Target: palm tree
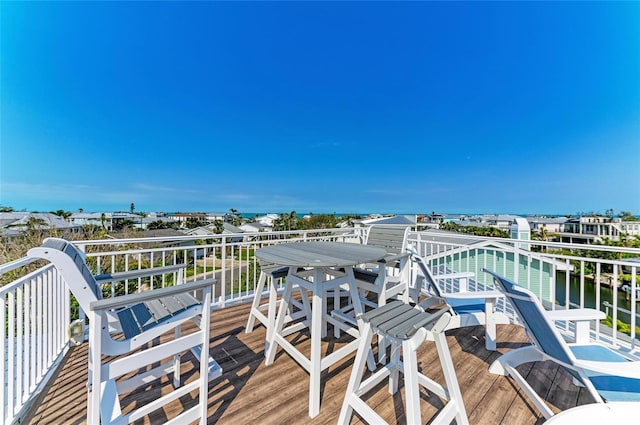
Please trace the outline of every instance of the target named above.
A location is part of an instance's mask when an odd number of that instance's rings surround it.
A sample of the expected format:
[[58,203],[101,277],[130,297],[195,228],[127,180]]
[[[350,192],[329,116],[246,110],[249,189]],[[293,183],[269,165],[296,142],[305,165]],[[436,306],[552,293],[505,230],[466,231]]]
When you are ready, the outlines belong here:
[[288,219],[288,225],[289,229],[287,230],[296,230],[297,228],[297,216],[295,211],[291,211],[289,214]]

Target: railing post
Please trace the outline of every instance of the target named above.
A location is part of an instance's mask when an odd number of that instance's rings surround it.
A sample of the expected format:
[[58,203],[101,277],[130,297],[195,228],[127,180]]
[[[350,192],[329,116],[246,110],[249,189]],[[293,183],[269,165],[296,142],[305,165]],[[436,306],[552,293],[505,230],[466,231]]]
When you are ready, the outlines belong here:
[[[0,328],[0,341],[2,344],[2,348],[0,351],[0,422],[7,423],[8,416],[7,407],[8,407],[5,403],[5,399],[7,384],[7,379],[6,372],[4,367],[6,360],[8,346],[8,342],[6,337],[5,324],[6,323],[3,319],[3,324]],[[2,295],[0,301],[0,317],[5,318],[6,317],[6,299],[4,295]]]
[[226,304],[226,277],[227,273],[226,254],[226,238],[221,236],[221,260],[222,264],[221,271],[221,300],[223,308]]

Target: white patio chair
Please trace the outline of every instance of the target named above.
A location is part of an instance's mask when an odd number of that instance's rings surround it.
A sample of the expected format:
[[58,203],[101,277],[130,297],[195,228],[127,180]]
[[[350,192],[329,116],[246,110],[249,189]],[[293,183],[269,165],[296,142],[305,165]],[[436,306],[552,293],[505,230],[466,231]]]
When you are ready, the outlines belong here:
[[[200,424],[206,423],[207,411],[208,381],[220,375],[222,370],[209,354],[211,288],[216,279],[204,279],[194,282],[103,299],[101,284],[143,277],[171,273],[180,278],[184,265],[173,266],[96,276],[91,273],[86,263],[84,254],[71,243],[63,239],[47,238],[40,247],[29,249],[27,257],[45,259],[54,265],[89,319],[89,362],[87,423],[95,424],[131,423],[195,390],[199,391],[199,403],[168,422],[175,424],[189,423],[198,420]],[[174,391],[123,415],[121,411],[119,395],[129,392],[140,386],[148,386],[158,379],[173,373]],[[180,383],[180,355],[190,349],[200,363],[198,379],[187,384]],[[197,325],[197,331],[181,336],[181,325],[190,319]],[[175,337],[161,344],[153,340],[171,331]],[[202,301],[198,301],[193,295],[194,291],[202,292]],[[144,372],[138,371],[151,365],[156,366]],[[135,376],[116,379],[137,371]]]
[[[541,412],[547,420],[555,414],[540,396],[516,369],[520,364],[550,360],[566,368],[574,378],[575,382],[585,387],[597,402],[640,402],[640,362],[625,358],[619,353],[597,342],[566,343],[534,294],[525,288],[487,269],[482,270],[493,276],[495,284],[505,295],[523,324],[533,344],[513,350],[499,357],[488,369],[492,373],[512,377]],[[581,309],[576,309],[580,319],[584,319],[588,316],[582,313]]]
[[377,299],[374,303],[364,300],[369,306],[376,307],[384,305],[388,299],[402,297],[405,301],[409,300],[408,286],[409,280],[409,269],[408,265],[409,255],[406,251],[408,233],[410,229],[408,226],[386,225],[372,225],[369,230],[365,244],[382,248],[387,251],[387,255],[375,264],[371,264],[364,267],[354,268],[354,277],[359,288],[377,294]]
[[504,297],[499,290],[480,291],[466,291],[466,285],[459,285],[463,291],[445,293],[437,283],[438,279],[458,279],[463,281],[472,277],[473,273],[450,273],[434,276],[422,257],[419,256],[415,250],[409,249],[412,261],[418,265],[417,281],[424,280],[424,284],[418,284],[422,295],[426,297],[419,302],[419,306],[426,310],[445,303],[450,307],[453,315],[447,329],[454,329],[463,327],[485,325],[485,345],[488,350],[496,351],[497,324],[510,324],[511,322],[507,315],[501,312],[496,311],[496,306],[498,299]]

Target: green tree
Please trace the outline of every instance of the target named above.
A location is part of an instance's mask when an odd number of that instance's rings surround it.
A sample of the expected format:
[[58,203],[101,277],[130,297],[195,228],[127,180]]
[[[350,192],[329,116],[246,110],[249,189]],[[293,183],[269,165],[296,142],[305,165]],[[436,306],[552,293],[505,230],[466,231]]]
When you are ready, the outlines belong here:
[[621,220],[624,221],[638,221],[638,218],[629,211],[621,211],[619,215]]
[[238,210],[233,208],[230,208],[230,212],[227,214],[225,214],[225,221],[235,226],[238,226],[242,224],[242,219]]
[[69,218],[72,214],[70,211],[65,211],[61,209],[59,209],[54,212],[50,212],[53,214],[65,219]]
[[135,204],[132,202],[130,205],[130,211],[133,215],[135,208]]
[[185,223],[185,226],[190,229],[200,227],[206,225],[206,223],[201,219],[197,217],[188,217]]
[[223,225],[223,221],[218,219],[214,221],[213,226],[213,232],[217,234],[219,234],[223,233],[224,229]]

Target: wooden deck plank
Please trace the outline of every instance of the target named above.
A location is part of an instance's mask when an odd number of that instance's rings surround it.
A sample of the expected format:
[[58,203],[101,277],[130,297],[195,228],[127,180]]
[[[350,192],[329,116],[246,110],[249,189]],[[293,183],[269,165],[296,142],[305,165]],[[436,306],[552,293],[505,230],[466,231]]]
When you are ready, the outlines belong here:
[[[208,424],[260,423],[265,424],[336,424],[350,374],[353,354],[329,368],[323,375],[320,414],[314,419],[307,417],[309,375],[294,361],[280,350],[273,365],[264,366],[264,327],[258,326],[251,334],[245,334],[244,329],[250,306],[245,304],[214,311],[212,317],[210,351],[223,368],[223,375],[209,384]],[[484,349],[484,329],[480,326],[447,331],[447,339],[471,424],[540,424],[540,416],[509,378],[489,374],[487,368],[499,354],[523,345],[527,340],[522,329],[514,325],[498,326],[498,353]],[[47,386],[23,423],[36,424],[86,424],[87,343],[71,349],[55,379]],[[534,388],[542,390],[558,410],[591,401],[588,395],[573,386],[570,375],[547,362],[521,367]],[[405,423],[403,384],[395,396],[388,394],[387,385],[383,382],[366,401],[390,424]],[[418,351],[419,367],[433,380],[444,382],[434,343],[425,342]],[[169,379],[162,379],[162,385],[128,395],[123,400],[123,410],[127,411],[171,390]],[[158,423],[175,416],[185,408],[197,403],[193,392],[168,407],[138,422],[142,424]],[[421,393],[421,409],[424,422],[434,416],[443,405],[440,400],[423,389]],[[188,381],[197,377],[194,357],[185,354],[182,363],[183,378]],[[310,345],[308,335],[290,336],[307,353]],[[342,343],[329,337],[323,344],[323,350]],[[363,423],[358,417],[353,417],[351,424]]]

